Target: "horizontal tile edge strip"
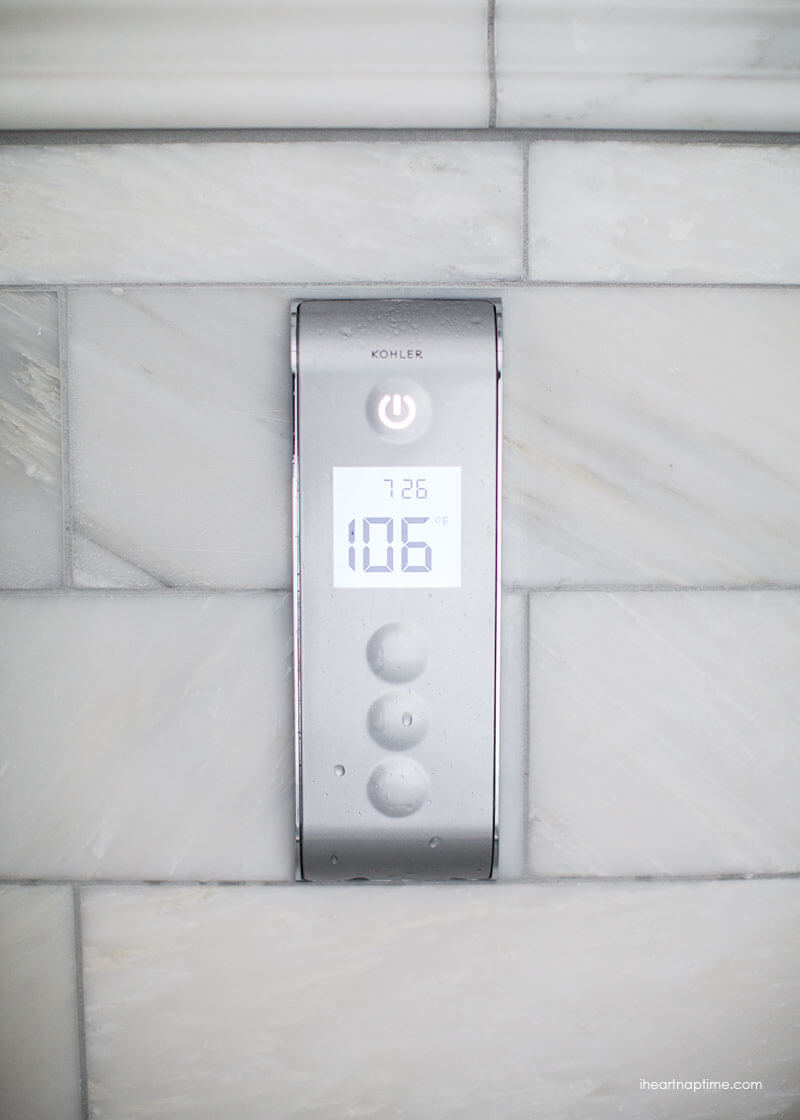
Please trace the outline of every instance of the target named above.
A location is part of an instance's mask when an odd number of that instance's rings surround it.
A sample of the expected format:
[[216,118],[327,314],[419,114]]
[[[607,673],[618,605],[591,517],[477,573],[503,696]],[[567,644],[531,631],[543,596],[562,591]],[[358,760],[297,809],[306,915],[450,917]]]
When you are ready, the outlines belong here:
[[0,599],[7,597],[23,598],[28,597],[123,597],[161,597],[184,598],[229,597],[233,596],[250,597],[273,595],[288,596],[291,592],[291,587],[247,588],[205,587],[186,585],[164,585],[149,587],[80,587],[72,586],[37,588],[0,588]]
[[[401,881],[372,881],[355,880],[333,885],[356,886],[422,886],[428,888],[467,883],[485,885],[488,889],[509,885],[543,885],[588,884],[629,885],[800,880],[800,870],[769,872],[737,872],[685,874],[668,874],[594,875],[566,874],[561,876],[532,874],[519,878],[484,880],[448,880],[423,882]],[[13,878],[0,878],[0,887],[92,889],[113,887],[194,888],[280,887],[289,885],[309,889],[319,888],[320,884],[289,879],[269,880],[255,879],[233,880],[207,879],[163,879],[99,878],[95,879]]]
[[[525,586],[518,584],[502,584],[503,593],[509,595],[659,595],[665,592],[675,595],[719,594],[724,591],[740,595],[767,594],[772,591],[797,595],[800,590],[800,582],[792,584],[570,584]],[[68,596],[74,598],[94,598],[108,596],[135,598],[197,598],[237,596],[291,595],[291,587],[199,587],[174,585],[163,587],[0,587],[0,598],[51,598]]]
[[369,291],[369,297],[374,299],[380,290],[438,294],[443,297],[465,290],[502,295],[497,289],[508,289],[516,291],[550,289],[606,289],[723,290],[746,291],[800,290],[800,281],[761,281],[577,280],[553,279],[454,279],[449,281],[377,280],[360,279],[335,281],[248,280],[244,281],[218,280],[121,280],[116,278],[107,280],[22,281],[18,283],[0,279],[0,294],[21,292],[44,293],[120,290],[127,291],[169,289],[221,289],[230,290],[287,289],[287,296],[296,291],[308,292],[323,291]]
[[412,141],[421,142],[451,141],[488,142],[571,140],[577,142],[624,140],[639,143],[790,145],[800,144],[800,131],[640,129],[563,128],[504,127],[486,128],[298,128],[162,129],[34,130],[0,129],[0,145],[141,144],[214,143],[267,143]]
[[[291,587],[249,588],[204,587],[173,585],[153,587],[96,587],[0,588],[0,598],[93,597],[145,597],[189,598],[281,595],[285,596],[291,593]],[[725,593],[751,594],[756,593],[800,593],[800,583],[749,584],[699,584],[685,585],[663,584],[586,584],[525,586],[516,584],[502,584],[502,593],[519,595],[582,594],[645,594],[668,593],[672,594]]]

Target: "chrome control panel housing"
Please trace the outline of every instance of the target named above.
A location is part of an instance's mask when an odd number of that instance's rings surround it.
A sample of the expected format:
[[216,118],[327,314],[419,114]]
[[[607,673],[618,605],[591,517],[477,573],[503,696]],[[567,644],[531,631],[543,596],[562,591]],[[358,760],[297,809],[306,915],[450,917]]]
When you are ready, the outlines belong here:
[[315,881],[488,879],[496,871],[497,849],[501,408],[501,308],[488,299],[308,299],[292,306],[291,347],[295,419],[293,489],[295,680],[298,878]]

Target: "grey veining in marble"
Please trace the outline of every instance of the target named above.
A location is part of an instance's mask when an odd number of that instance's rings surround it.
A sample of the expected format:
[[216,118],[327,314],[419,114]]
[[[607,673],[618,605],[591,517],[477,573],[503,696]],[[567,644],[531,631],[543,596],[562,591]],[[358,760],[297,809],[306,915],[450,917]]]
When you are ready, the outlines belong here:
[[507,292],[504,301],[506,367],[504,580],[523,587],[614,585],[796,585],[800,580],[800,458],[797,453],[797,356],[800,345],[800,293],[794,290],[553,288]]
[[[796,491],[800,485],[793,422],[794,366],[800,335],[797,292],[789,291],[548,288],[504,291],[506,326],[504,579],[512,586],[639,584],[710,585],[793,584],[800,579],[800,524]],[[223,587],[289,587],[290,404],[287,337],[291,290],[186,289],[78,291],[71,296],[72,432],[75,579],[80,586],[201,585]]]
[[0,877],[287,879],[294,877],[294,821],[290,614],[287,595],[178,596],[78,594],[0,598],[0,725],[3,729],[0,763]]
[[519,277],[521,269],[522,154],[519,145],[452,142],[374,142],[225,143],[146,143],[64,146],[0,146],[0,191],[4,198],[0,282],[221,282],[391,280],[456,282],[461,279]]
[[61,403],[58,349],[58,311],[55,293],[0,290],[0,525],[0,587],[47,587],[61,584],[63,551]]
[[73,292],[70,301],[71,450],[75,531],[75,581],[80,586],[198,585],[219,588],[288,588],[290,581],[290,518],[292,403],[288,359],[289,293],[226,288],[91,290]]
[[796,130],[800,124],[800,26],[793,0],[761,0],[757,3],[730,3],[726,0],[696,0],[690,6],[678,0],[618,0],[613,5],[594,0],[497,0],[496,11],[498,124],[504,126],[665,129]]
[[687,283],[796,284],[800,281],[800,208],[796,205],[800,183],[800,146],[712,145],[688,143],[637,143],[623,140],[579,143],[571,141],[537,142],[530,147],[530,275],[535,280]]
[[186,5],[185,0],[164,0],[148,5],[97,4],[89,0],[27,0],[21,4],[6,4],[0,46],[0,128],[331,127],[485,126],[489,115],[485,0],[371,0],[368,4],[344,0],[331,5],[312,0],[245,0]]
[[800,592],[736,592],[685,592],[532,595],[530,628],[531,814],[530,854],[532,871],[545,875],[706,874],[800,872],[800,751],[800,710],[796,701],[800,659]]
[[6,1120],[82,1120],[81,1099],[72,892],[68,887],[43,887],[0,885],[0,1097],[0,1114]]
[[[785,1116],[798,1104],[798,980],[796,960],[800,889],[795,881],[688,884],[396,887],[348,885],[334,887],[90,889],[86,906],[86,997],[92,1106],[106,1120],[183,1116],[188,1120],[213,1120],[233,1112],[241,1120],[278,1116],[288,1120],[353,1116],[423,1120],[565,1120],[672,1120]],[[641,1089],[640,1079],[760,1079],[761,1090],[686,1093]]]
[[72,572],[74,585],[79,588],[90,588],[145,589],[165,586],[162,581],[120,555],[98,544],[86,534],[98,530],[74,520],[71,544]]

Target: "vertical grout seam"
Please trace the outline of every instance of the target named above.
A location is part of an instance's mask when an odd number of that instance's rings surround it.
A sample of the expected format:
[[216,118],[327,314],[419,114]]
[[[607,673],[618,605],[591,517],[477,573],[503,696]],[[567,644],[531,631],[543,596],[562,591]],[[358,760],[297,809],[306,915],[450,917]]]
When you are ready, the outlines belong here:
[[69,407],[68,331],[69,317],[68,292],[66,288],[60,287],[57,292],[58,308],[58,342],[60,385],[61,419],[62,518],[62,585],[67,588],[73,588],[73,535],[72,512],[72,484]]
[[530,175],[530,144],[523,140],[522,161],[522,207],[521,226],[522,248],[522,279],[524,283],[530,279],[529,244],[530,222],[530,191],[529,187]]
[[497,85],[496,62],[496,0],[488,0],[487,11],[487,51],[489,94],[489,108],[488,129],[495,129],[497,125]]
[[72,887],[75,966],[78,1040],[79,1076],[82,1120],[90,1120],[88,1080],[84,980],[82,902],[81,889],[78,885]]
[[523,749],[522,753],[523,765],[523,842],[522,877],[526,880],[531,877],[530,854],[531,811],[530,801],[531,787],[531,661],[530,648],[531,596],[529,592],[525,597],[525,608],[523,614],[524,638],[523,669]]

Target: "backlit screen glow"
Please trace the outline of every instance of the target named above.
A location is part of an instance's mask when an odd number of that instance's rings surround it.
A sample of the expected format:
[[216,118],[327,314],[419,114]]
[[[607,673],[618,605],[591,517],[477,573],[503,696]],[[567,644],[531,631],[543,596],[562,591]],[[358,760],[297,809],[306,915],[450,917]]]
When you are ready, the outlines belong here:
[[333,467],[333,581],[336,588],[425,588],[461,586],[461,467]]

